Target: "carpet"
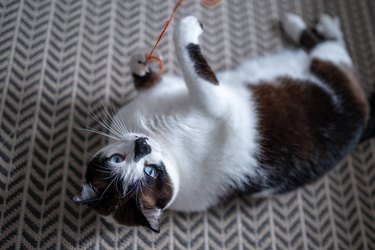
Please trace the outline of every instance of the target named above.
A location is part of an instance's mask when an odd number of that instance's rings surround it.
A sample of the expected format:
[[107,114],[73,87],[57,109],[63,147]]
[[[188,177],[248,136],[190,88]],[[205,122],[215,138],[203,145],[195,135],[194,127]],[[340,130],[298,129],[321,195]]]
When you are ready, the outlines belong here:
[[[86,207],[74,204],[71,199],[79,190],[84,177],[85,165],[90,156],[105,143],[105,137],[78,129],[79,121],[104,131],[90,115],[89,110],[103,111],[103,106],[109,105],[117,109],[136,96],[128,66],[130,52],[142,47],[150,49],[174,7],[174,1],[156,0],[49,0],[1,0],[0,5],[0,249],[262,249],[375,249],[375,140],[365,142],[326,176],[315,183],[292,193],[268,199],[242,197],[220,205],[206,212],[188,214],[172,212],[165,213],[159,235],[142,228],[127,228],[106,223]],[[224,0],[214,8],[204,10],[198,0],[186,0],[177,15],[159,48],[164,57],[168,73],[180,74],[172,43],[173,24],[183,16],[193,14],[201,19],[205,27],[205,33],[202,38],[203,50],[214,70],[218,71],[231,68],[247,57],[255,57],[265,53],[278,51],[293,46],[284,39],[277,22],[284,13],[289,11],[302,15],[311,25],[319,14],[328,13],[340,17],[346,40],[366,93],[372,92],[375,79],[375,0]]]

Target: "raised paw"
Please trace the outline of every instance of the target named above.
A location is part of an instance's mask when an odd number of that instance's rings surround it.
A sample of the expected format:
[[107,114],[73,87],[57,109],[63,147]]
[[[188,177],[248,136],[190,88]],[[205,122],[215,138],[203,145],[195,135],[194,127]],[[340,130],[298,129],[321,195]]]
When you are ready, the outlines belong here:
[[287,36],[291,38],[295,43],[299,43],[300,42],[300,38],[302,33],[307,27],[305,23],[301,17],[295,14],[291,13],[288,13],[282,18],[281,23],[282,29],[283,29]]
[[338,18],[329,16],[329,15],[325,14],[321,15],[315,28],[318,33],[323,36],[327,39],[341,40],[343,37],[342,32],[340,26],[340,22]]
[[184,47],[190,44],[198,44],[199,42],[199,37],[201,34],[203,30],[203,26],[202,24],[196,17],[192,16],[188,16],[188,17],[183,18],[178,25],[175,31],[175,37],[174,37],[176,46],[180,46]]

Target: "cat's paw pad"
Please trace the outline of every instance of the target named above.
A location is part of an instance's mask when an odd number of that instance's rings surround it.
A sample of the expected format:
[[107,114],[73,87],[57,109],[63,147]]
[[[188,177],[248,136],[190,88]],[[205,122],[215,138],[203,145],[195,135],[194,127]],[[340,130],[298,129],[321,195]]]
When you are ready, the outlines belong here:
[[130,63],[130,69],[132,73],[138,76],[145,76],[149,71],[150,70],[147,62],[146,56],[146,52],[136,52],[131,56]]
[[291,13],[287,13],[281,20],[281,24],[282,28],[287,35],[295,42],[298,43],[300,39],[302,32],[307,28],[306,24],[301,17],[295,14]]
[[199,44],[198,40],[203,30],[203,26],[202,24],[196,17],[192,16],[188,16],[188,17],[183,18],[178,25],[178,26],[175,32],[175,41],[179,44],[185,46],[191,43],[195,44]]
[[340,26],[340,20],[336,17],[332,17],[328,15],[324,14],[322,15],[321,15],[316,26],[316,28],[317,32],[325,37],[325,38],[330,39],[341,39],[343,35]]

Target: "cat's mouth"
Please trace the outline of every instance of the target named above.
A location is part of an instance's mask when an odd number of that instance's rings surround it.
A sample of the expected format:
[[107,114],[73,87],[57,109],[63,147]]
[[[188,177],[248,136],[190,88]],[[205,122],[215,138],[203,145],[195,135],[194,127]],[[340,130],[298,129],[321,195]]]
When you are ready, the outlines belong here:
[[152,150],[150,146],[147,142],[148,138],[142,137],[137,139],[136,139],[134,143],[135,143],[134,150],[134,161],[137,162],[142,158],[152,152]]

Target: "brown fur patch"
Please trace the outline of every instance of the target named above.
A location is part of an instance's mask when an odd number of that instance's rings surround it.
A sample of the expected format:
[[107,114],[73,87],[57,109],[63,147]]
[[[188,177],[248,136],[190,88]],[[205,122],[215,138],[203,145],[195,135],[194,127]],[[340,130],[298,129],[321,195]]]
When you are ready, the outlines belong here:
[[311,71],[333,89],[336,94],[343,100],[343,105],[347,106],[354,111],[358,112],[363,116],[363,120],[366,125],[368,119],[369,113],[369,105],[368,101],[360,84],[355,74],[354,70],[350,67],[344,64],[338,66],[332,63],[318,59],[313,59],[310,67]]
[[139,76],[133,73],[132,76],[133,76],[134,84],[135,88],[139,90],[143,89],[147,89],[157,84],[161,81],[161,75],[158,73],[154,72],[151,70],[144,76]]
[[141,225],[146,226],[147,222],[138,207],[137,202],[135,197],[133,197],[129,199],[118,199],[117,202],[117,208],[118,209],[114,210],[113,216],[116,221],[120,224],[130,226],[137,226]]
[[[364,123],[368,114],[368,107],[366,99],[353,74],[331,63],[314,60],[311,66],[311,70],[328,85],[332,88],[340,102],[336,104],[329,94],[317,85],[311,82],[287,78],[276,79],[277,84],[264,82],[249,86],[259,114],[258,128],[260,133],[260,139],[261,151],[258,156],[260,166],[268,177],[266,183],[261,180],[255,185],[261,189],[276,188],[279,193],[285,192],[315,180],[333,167],[356,146],[364,128]],[[249,192],[257,192],[254,188],[249,186]]]
[[172,197],[173,193],[173,189],[171,181],[168,175],[165,171],[165,167],[162,163],[158,170],[159,174],[157,178],[146,177],[144,186],[140,186],[140,190],[136,190],[137,195],[131,193],[128,199],[120,198],[118,199],[117,206],[114,212],[114,218],[118,223],[131,226],[136,225],[141,225],[149,227],[154,231],[158,231],[158,226],[154,226],[159,224],[159,218],[154,216],[155,213],[159,215],[161,210],[166,206]]
[[316,116],[324,117],[329,115],[333,110],[333,104],[328,95],[320,88],[310,83],[288,78],[278,78],[276,84],[264,83],[249,86],[256,101],[260,117],[259,127],[262,137],[262,148],[266,148],[271,151],[278,151],[279,146],[283,144],[288,144],[297,149],[302,155],[307,156],[314,150],[314,140],[319,132],[318,129],[320,122]]
[[188,50],[189,57],[190,57],[194,64],[194,68],[198,76],[214,85],[219,85],[219,82],[215,74],[209,65],[204,57],[201,52],[200,46],[196,44],[192,44],[187,45],[186,49]]

